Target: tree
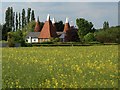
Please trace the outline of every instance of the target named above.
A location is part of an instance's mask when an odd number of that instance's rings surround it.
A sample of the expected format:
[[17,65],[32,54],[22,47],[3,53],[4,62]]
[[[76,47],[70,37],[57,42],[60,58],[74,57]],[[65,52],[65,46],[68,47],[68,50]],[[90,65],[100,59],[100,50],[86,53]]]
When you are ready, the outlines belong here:
[[7,40],[7,33],[11,31],[11,27],[10,29],[6,24],[6,22],[3,26],[2,31],[2,40],[8,41]]
[[32,10],[31,17],[31,21],[35,20],[34,10]]
[[104,29],[97,31],[99,32],[95,32],[95,36],[97,41],[104,43],[120,43],[120,27],[118,26],[114,27],[110,27],[110,28],[106,30],[102,30]]
[[26,20],[25,15],[25,9],[22,9],[22,29],[25,25]]
[[27,13],[27,25],[30,21],[30,17],[31,13],[31,8],[28,8]]
[[105,21],[103,24],[103,29],[105,30],[109,28],[109,24],[108,21]]
[[19,31],[21,28],[21,16],[19,12]]
[[9,47],[14,47],[15,45],[13,34],[13,32],[9,32],[8,35],[8,40],[7,38],[8,44]]
[[0,23],[0,40],[2,40],[2,29],[3,27]]
[[61,31],[62,32],[64,28],[64,25],[62,21],[58,21],[60,22],[56,22],[55,24],[57,31]]
[[18,15],[16,11],[16,32],[18,28]]
[[13,27],[12,31],[15,31],[15,12],[13,12],[12,19],[13,17],[12,22],[12,27]]
[[13,19],[14,21],[13,14],[13,8],[12,7],[8,7],[5,13],[5,19],[6,27],[12,29],[10,30],[11,32],[14,26],[13,25]]
[[85,42],[90,42],[95,41],[94,33],[89,33],[85,35],[84,38]]
[[78,27],[78,34],[81,41],[82,42],[83,42],[83,38],[86,34],[90,32],[94,32],[95,29],[93,29],[93,25],[92,22],[89,22],[83,18],[78,18],[80,19],[76,19],[76,23]]

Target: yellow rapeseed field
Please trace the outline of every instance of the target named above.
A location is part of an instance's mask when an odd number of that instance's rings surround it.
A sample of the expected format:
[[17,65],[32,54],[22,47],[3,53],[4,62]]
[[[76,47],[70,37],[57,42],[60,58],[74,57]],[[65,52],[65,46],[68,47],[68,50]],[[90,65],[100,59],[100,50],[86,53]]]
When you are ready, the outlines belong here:
[[118,73],[118,46],[116,45],[107,45],[105,46],[83,46],[77,47],[79,46],[63,47],[31,47],[11,48],[2,48],[2,87],[5,88],[117,88],[118,86],[118,78],[119,80]]

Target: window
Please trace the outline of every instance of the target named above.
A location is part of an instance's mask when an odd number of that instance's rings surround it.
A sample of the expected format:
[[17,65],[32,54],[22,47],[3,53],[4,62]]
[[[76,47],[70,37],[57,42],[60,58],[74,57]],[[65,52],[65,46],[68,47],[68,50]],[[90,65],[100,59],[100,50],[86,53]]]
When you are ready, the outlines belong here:
[[34,41],[36,41],[35,38]]
[[28,40],[25,41],[28,42]]

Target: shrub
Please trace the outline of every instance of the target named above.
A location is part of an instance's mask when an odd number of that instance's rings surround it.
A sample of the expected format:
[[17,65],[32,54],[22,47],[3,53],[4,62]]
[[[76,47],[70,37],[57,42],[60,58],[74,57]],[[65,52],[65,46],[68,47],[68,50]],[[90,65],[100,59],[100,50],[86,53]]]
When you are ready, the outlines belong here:
[[53,42],[59,42],[60,40],[60,38],[51,38],[50,41]]
[[95,40],[94,34],[92,33],[88,33],[88,34],[84,36],[85,43],[86,42],[91,42]]
[[118,28],[120,27],[113,27],[111,28],[110,28],[106,30],[98,30],[100,31],[96,32],[96,36],[95,37],[97,41],[104,43],[119,43],[120,35],[120,30]]
[[7,38],[8,42],[8,46],[10,47],[14,47],[15,45],[13,34],[12,32],[8,32],[8,40]]

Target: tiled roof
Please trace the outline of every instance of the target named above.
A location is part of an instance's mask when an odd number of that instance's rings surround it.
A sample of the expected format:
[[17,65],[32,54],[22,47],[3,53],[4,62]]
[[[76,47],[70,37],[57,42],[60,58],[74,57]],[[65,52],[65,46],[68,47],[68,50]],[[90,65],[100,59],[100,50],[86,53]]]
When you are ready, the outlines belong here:
[[53,38],[57,37],[57,34],[55,28],[53,26],[51,21],[49,20],[47,21],[46,21],[44,25],[38,38],[48,38],[55,37]]
[[64,28],[64,32],[68,32],[66,31],[70,30],[70,26],[69,23],[65,23]]
[[26,38],[29,37],[38,37],[40,33],[41,32],[29,32],[26,37]]
[[34,32],[40,32],[40,23],[38,22],[37,21],[35,27]]

